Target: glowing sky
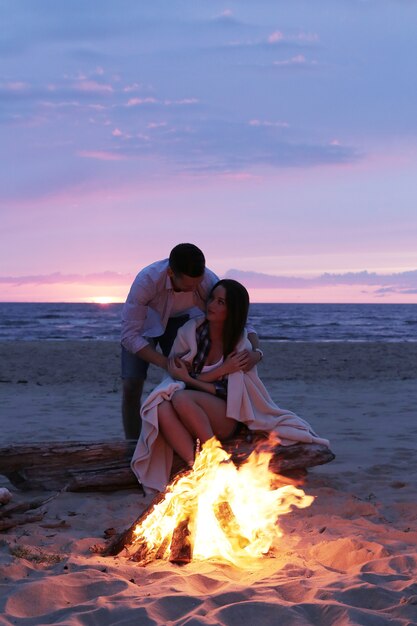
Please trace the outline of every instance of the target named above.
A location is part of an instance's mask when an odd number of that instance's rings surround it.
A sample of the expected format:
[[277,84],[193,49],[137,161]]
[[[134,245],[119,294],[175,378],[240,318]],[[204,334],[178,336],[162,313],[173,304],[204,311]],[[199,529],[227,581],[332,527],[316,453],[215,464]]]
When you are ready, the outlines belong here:
[[209,266],[221,276],[230,270],[250,288],[253,301],[417,302],[417,36],[417,0],[238,0],[162,0],[94,0],[3,0],[0,5],[0,135],[0,301],[83,301],[105,296],[124,300],[132,278],[142,266],[166,256],[174,244],[189,240],[203,248]]

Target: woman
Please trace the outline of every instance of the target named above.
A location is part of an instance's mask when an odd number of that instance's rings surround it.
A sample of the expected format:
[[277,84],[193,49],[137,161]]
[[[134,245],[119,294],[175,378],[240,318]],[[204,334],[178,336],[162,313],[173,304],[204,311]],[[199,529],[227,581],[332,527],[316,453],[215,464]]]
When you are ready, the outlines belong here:
[[197,353],[189,368],[186,361],[173,355],[169,362],[168,371],[172,378],[184,382],[186,388],[175,393],[169,401],[162,402],[158,409],[159,428],[164,438],[177,454],[191,466],[194,461],[195,440],[199,439],[202,443],[215,436],[221,441],[234,435],[240,422],[226,416],[227,376],[244,368],[248,358],[248,349],[236,352],[236,346],[244,331],[249,307],[249,295],[243,285],[233,280],[222,280],[215,284],[208,298],[206,318],[196,329]]
[[170,357],[168,369],[170,375],[148,396],[141,408],[142,430],[132,461],[132,469],[142,484],[160,490],[165,487],[169,479],[174,451],[189,465],[193,465],[196,439],[203,443],[215,435],[220,440],[225,440],[233,436],[243,422],[250,430],[274,431],[277,439],[283,446],[298,442],[330,444],[327,440],[319,438],[307,423],[292,412],[280,408],[274,403],[257,375],[256,367],[248,372],[243,371],[251,348],[245,328],[249,306],[249,296],[244,286],[234,280],[224,279],[216,283],[209,294],[206,316],[192,319],[179,329]]

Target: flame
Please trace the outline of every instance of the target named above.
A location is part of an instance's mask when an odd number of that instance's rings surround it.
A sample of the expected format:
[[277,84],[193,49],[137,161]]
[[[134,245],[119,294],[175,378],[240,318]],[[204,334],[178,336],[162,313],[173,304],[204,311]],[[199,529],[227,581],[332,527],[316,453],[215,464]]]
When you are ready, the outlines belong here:
[[182,523],[187,535],[186,541],[191,542],[193,560],[213,559],[230,562],[238,566],[244,566],[250,561],[264,556],[274,548],[283,533],[279,525],[279,516],[289,513],[292,507],[304,508],[310,505],[315,498],[305,495],[303,490],[288,484],[276,488],[277,475],[268,470],[271,453],[264,451],[254,451],[244,464],[237,468],[218,440],[212,438],[203,445],[201,451],[197,456],[192,470],[174,480],[165,493],[163,499],[135,529],[134,550],[141,546],[143,553],[154,558],[168,558],[175,531]]

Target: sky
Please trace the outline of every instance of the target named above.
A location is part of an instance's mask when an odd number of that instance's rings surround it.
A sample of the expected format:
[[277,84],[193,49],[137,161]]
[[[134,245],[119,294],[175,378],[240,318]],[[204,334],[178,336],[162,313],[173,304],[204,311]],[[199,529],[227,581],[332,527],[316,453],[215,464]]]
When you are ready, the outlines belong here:
[[147,3],[134,0],[0,0],[0,153],[0,301],[123,301],[137,272],[149,263],[167,257],[173,245],[192,241],[204,251],[208,266],[220,276],[233,276],[248,286],[253,302],[380,302],[417,303],[417,36],[417,0],[153,0]]

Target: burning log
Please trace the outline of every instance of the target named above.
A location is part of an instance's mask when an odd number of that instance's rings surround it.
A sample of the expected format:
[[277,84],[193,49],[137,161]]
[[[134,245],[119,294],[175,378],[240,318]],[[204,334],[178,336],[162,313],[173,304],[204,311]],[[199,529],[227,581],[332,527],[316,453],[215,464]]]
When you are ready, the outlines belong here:
[[[135,545],[135,551],[132,556],[133,560],[141,561],[146,558],[146,554],[136,542],[135,529],[140,526],[148,516],[152,514],[156,507],[166,498],[169,487],[165,491],[157,493],[148,506],[144,510],[126,530],[112,538],[110,542],[102,553],[105,556],[114,556],[118,554],[124,549],[130,550],[131,546]],[[170,541],[172,537],[166,536],[155,554],[155,559],[163,558]],[[190,470],[178,473],[176,477],[172,480],[171,486],[175,484],[181,477],[187,474]],[[170,510],[169,504],[163,514],[169,514]],[[146,549],[149,553],[149,548]]]
[[[130,468],[130,462],[137,442],[119,440],[100,442],[59,442],[18,445],[0,448],[0,474],[6,476],[13,485],[22,490],[58,490],[65,489],[69,491],[108,491],[138,487],[137,480]],[[327,463],[333,460],[335,456],[330,449],[323,445],[298,443],[285,447],[277,444],[273,446],[270,468],[273,472],[281,474]],[[244,431],[235,438],[223,444],[225,450],[230,453],[233,461],[238,465],[243,464],[258,445],[268,440],[263,433],[249,433]],[[185,468],[183,461],[175,454],[171,477]]]
[[103,556],[114,556],[120,553],[123,549],[128,548],[135,542],[135,536],[134,532],[136,527],[140,525],[141,523],[154,509],[165,497],[166,493],[164,492],[158,492],[149,505],[127,529],[113,538],[103,552]]
[[214,512],[217,520],[218,520],[220,527],[231,543],[236,543],[240,549],[244,549],[249,544],[249,540],[243,536],[242,532],[236,518],[230,505],[227,501],[219,501],[214,506]]
[[186,518],[177,525],[172,536],[169,561],[179,565],[183,565],[192,561],[192,545],[190,527],[190,518]]
[[[169,561],[179,565],[183,565],[192,561],[192,546],[190,526],[190,519],[188,518],[178,523],[172,534],[167,534],[159,546],[150,547],[144,538],[141,539],[134,544],[135,550],[130,558],[141,566],[145,566],[154,560],[163,559],[168,552],[169,556]],[[103,556],[109,556],[108,552],[104,551]]]
[[156,557],[155,551],[150,550],[145,540],[139,541],[139,544],[134,553],[131,557],[132,560],[137,562],[143,566],[153,561]]

